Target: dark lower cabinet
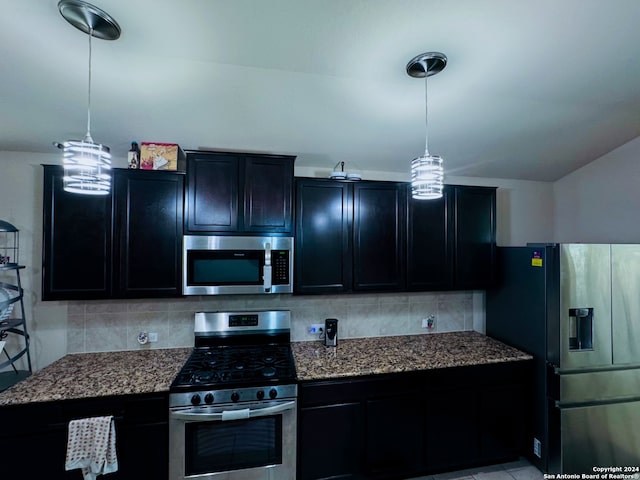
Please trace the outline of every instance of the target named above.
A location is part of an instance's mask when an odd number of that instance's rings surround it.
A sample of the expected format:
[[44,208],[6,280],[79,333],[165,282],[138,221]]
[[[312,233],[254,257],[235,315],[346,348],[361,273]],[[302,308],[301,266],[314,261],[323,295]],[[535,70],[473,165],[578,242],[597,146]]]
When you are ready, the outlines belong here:
[[364,434],[364,421],[362,409],[359,403],[338,404],[324,405],[302,409],[300,413],[300,420],[304,426],[299,444],[304,449],[300,451],[299,466],[299,479],[316,479],[323,478],[342,479],[355,478],[362,471],[363,449],[365,439]]
[[424,445],[426,464],[435,471],[455,470],[459,465],[471,465],[477,462],[479,445],[479,431],[476,392],[468,387],[460,387],[431,392],[428,399],[426,411],[426,440]]
[[42,300],[81,300],[115,298],[141,298],[182,296],[182,242],[184,175],[176,172],[117,169],[113,170],[112,194],[105,196],[78,195],[63,191],[63,167],[46,165],[44,169],[44,206]]
[[417,396],[394,396],[387,398],[378,398],[365,401],[366,435],[366,473],[373,478],[383,478],[392,477],[401,471],[406,475],[418,474],[423,470],[424,460],[423,455],[424,435],[425,431],[424,424],[425,411],[423,407],[423,401]]
[[43,478],[50,480],[83,478],[79,470],[65,471],[65,464],[68,424],[70,420],[95,416],[112,415],[116,418],[116,447],[119,471],[104,478],[126,480],[134,478],[168,479],[168,402],[166,394],[149,394],[30,404],[0,407],[0,450],[3,454],[1,470],[4,478],[38,479]]
[[332,380],[301,382],[299,392],[298,479],[309,480],[343,478],[374,479],[401,479],[514,460],[524,454],[527,426],[530,422],[531,408],[528,400],[531,382],[531,361],[491,364]]

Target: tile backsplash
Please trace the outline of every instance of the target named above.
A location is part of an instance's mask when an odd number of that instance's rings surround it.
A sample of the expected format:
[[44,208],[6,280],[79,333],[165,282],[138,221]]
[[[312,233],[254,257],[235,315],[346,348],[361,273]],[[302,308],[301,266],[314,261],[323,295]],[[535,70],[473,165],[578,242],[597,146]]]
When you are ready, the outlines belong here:
[[[307,327],[314,323],[324,323],[325,318],[337,318],[339,338],[418,334],[478,329],[479,317],[485,315],[474,304],[474,292],[439,292],[435,293],[404,293],[304,296],[285,295],[253,296],[209,296],[174,299],[67,302],[67,353],[127,350],[149,348],[188,347],[193,345],[194,313],[198,311],[229,311],[267,309],[290,309],[292,316],[292,341],[316,340],[318,336],[307,333]],[[137,340],[138,332],[157,332],[159,341],[141,346]],[[430,331],[421,327],[422,319],[435,314],[435,326]]]

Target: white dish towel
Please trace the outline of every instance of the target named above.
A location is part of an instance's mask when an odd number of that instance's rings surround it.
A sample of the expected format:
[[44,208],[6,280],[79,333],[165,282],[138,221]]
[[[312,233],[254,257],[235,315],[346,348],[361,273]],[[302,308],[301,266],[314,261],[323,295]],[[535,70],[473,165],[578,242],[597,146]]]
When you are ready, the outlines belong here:
[[84,480],[95,480],[97,476],[118,471],[118,465],[116,451],[116,445],[115,424],[113,416],[104,416],[72,420],[69,424],[67,449],[65,466],[65,470],[82,469]]

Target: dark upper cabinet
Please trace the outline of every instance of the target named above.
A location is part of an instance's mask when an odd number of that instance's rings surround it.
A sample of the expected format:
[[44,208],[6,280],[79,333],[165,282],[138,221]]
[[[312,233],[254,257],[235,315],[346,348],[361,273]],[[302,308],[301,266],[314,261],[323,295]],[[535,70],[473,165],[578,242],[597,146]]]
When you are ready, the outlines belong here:
[[191,233],[215,231],[220,232],[233,232],[238,230],[239,176],[239,160],[235,155],[187,152],[187,209],[185,231]]
[[489,187],[446,185],[442,199],[434,200],[414,200],[410,198],[410,190],[407,191],[408,204],[407,229],[408,233],[407,250],[407,286],[409,290],[441,290],[484,289],[493,285],[495,272],[496,238],[496,188]]
[[257,156],[246,156],[244,163],[243,194],[244,203],[243,229],[247,232],[291,233],[293,228],[293,157]]
[[139,170],[122,170],[114,172],[114,234],[116,249],[114,266],[116,282],[115,296],[120,298],[129,297],[148,297],[177,296],[181,295],[183,204],[183,175],[167,172],[147,172]]
[[187,171],[185,232],[193,234],[215,233],[220,234],[265,233],[278,235],[291,234],[293,225],[292,205],[293,201],[293,165],[295,157],[289,156],[190,151],[187,154]]
[[111,196],[101,196],[81,195],[65,192],[63,188],[63,170],[61,166],[45,165],[44,170],[44,192],[42,296],[43,300],[68,300],[92,298],[96,299],[109,298],[111,294],[112,256],[110,231],[112,215]]
[[404,286],[404,263],[403,258],[404,226],[404,186],[398,183],[376,182],[363,182],[353,184],[354,196],[353,219],[353,289],[361,291],[369,290],[380,291],[402,290]]
[[296,294],[342,292],[349,290],[351,285],[351,249],[350,245],[352,198],[351,187],[349,183],[307,179],[296,179],[296,226],[294,276]]
[[396,291],[403,289],[403,268],[402,247],[404,222],[403,187],[399,184],[387,182],[344,182],[322,179],[297,178],[296,183],[296,231],[295,264],[296,272],[294,289],[296,293],[322,293],[360,291]]
[[450,288],[453,284],[452,245],[450,241],[451,222],[449,221],[450,213],[450,190],[445,188],[443,198],[432,200],[415,200],[411,198],[410,186],[406,195],[408,199],[407,234],[407,286],[409,290],[436,290]]
[[461,289],[483,289],[493,285],[495,276],[496,242],[496,189],[491,187],[461,186],[454,186],[453,191],[453,203],[452,212],[454,216],[454,241],[455,287]]
[[63,191],[63,168],[59,166],[44,166],[43,288],[42,300],[63,300],[176,296],[181,296],[181,271],[184,175],[172,172],[114,169],[112,195],[98,196],[71,194]]

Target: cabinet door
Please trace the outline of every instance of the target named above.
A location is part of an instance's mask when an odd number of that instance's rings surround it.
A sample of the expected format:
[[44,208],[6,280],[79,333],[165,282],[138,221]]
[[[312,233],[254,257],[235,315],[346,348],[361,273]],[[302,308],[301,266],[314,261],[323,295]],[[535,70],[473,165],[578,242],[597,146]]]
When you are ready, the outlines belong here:
[[181,295],[182,247],[183,175],[178,173],[134,170],[120,170],[115,173],[114,195],[116,199],[115,204],[115,235],[118,255],[116,260],[117,282],[116,296],[121,297],[156,297]]
[[412,198],[410,188],[407,189],[408,206],[407,237],[407,290],[439,290],[452,288],[453,280],[453,258],[450,238],[451,234],[451,206],[452,190],[445,186],[443,197],[435,200],[416,200]]
[[451,469],[458,469],[472,464],[478,460],[478,448],[479,428],[477,410],[477,397],[471,387],[430,392],[426,401],[426,428],[425,455],[428,471],[439,471]]
[[212,232],[233,232],[238,230],[239,174],[239,160],[237,156],[229,154],[211,153],[187,153],[187,213],[185,229],[187,233]]
[[296,223],[294,288],[296,293],[306,294],[311,293],[341,292],[348,291],[351,285],[350,236],[351,189],[349,184],[342,182],[302,179],[297,179],[296,184]]
[[366,404],[366,471],[371,478],[394,476],[410,476],[423,470],[424,416],[424,409],[416,396],[409,397],[400,396],[384,399],[369,400]]
[[65,192],[63,188],[63,166],[44,166],[44,204],[42,300],[67,300],[108,298],[111,294],[111,199],[111,195],[103,196],[83,195]]
[[404,286],[404,260],[403,256],[404,228],[404,207],[403,186],[399,184],[380,182],[365,182],[354,184],[353,256],[353,290],[391,291],[402,290]]
[[292,229],[293,165],[293,157],[250,156],[245,158],[244,167],[244,231],[251,232],[280,233],[291,233]]
[[521,386],[486,387],[480,394],[479,404],[482,415],[480,420],[481,430],[479,455],[482,461],[488,463],[497,463],[510,460],[517,457],[526,450],[525,440],[529,429],[530,415],[530,404]]
[[362,468],[362,447],[364,443],[362,409],[359,403],[346,403],[300,409],[300,419],[298,457],[298,477],[304,480],[319,479],[337,479],[358,478]]
[[455,288],[460,289],[483,289],[493,285],[495,273],[496,239],[495,229],[496,199],[496,189],[488,187],[455,186],[454,193],[455,236],[454,244],[455,254]]

